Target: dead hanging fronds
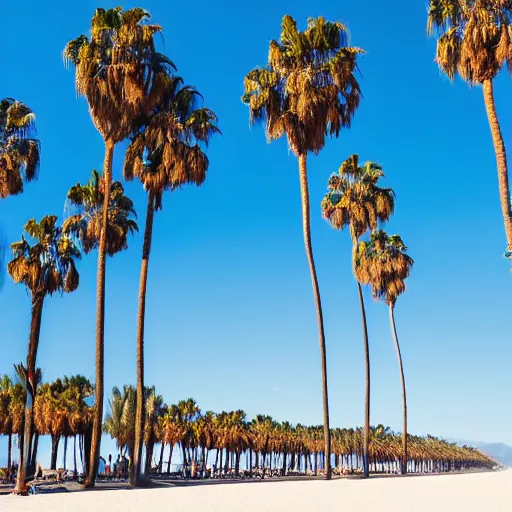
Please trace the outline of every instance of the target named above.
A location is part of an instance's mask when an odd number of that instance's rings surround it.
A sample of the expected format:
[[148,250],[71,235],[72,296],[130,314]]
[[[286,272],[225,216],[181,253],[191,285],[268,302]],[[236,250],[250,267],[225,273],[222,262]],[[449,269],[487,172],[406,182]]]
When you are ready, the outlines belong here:
[[199,186],[204,182],[209,163],[205,150],[211,137],[220,131],[217,125],[218,119],[213,111],[198,105],[202,97],[194,87],[184,85],[181,77],[174,77],[168,84],[164,100],[150,117],[142,121],[126,152],[123,172],[125,179],[130,180],[137,176],[146,190],[155,196],[155,208],[159,209],[162,204],[162,196],[165,190],[173,190],[187,184],[194,184]]
[[[94,169],[91,178],[84,186],[79,183],[68,190],[65,210],[77,212],[67,218],[63,226],[64,231],[78,240],[83,250],[87,254],[98,247],[102,227],[104,194],[104,178]],[[117,181],[112,183],[110,191],[110,199],[107,217],[107,253],[111,256],[128,247],[128,236],[139,229],[135,220],[136,214],[132,200],[125,195],[123,185]]]
[[63,53],[66,65],[71,64],[75,67],[76,90],[78,95],[86,97],[94,124],[104,139],[116,143],[124,139],[133,131],[135,122],[140,116],[149,114],[162,101],[168,81],[167,78],[176,68],[170,60],[155,51],[154,36],[163,29],[158,25],[148,23],[150,16],[144,9],[136,8],[124,11],[118,7],[113,9],[97,9],[91,21],[91,37],[81,35],[67,44]]
[[512,4],[507,1],[469,0],[429,0],[429,9],[427,27],[427,31],[430,35],[436,34],[438,38],[436,53],[436,62],[452,81],[457,73],[467,82],[474,85],[495,77],[505,64],[510,72],[512,68]]
[[267,67],[252,70],[245,77],[242,101],[249,106],[251,123],[260,121],[265,123],[268,140],[279,138],[286,133],[290,147],[297,156],[309,151],[317,153],[324,147],[326,135],[338,136],[342,128],[349,127],[353,116],[359,105],[361,92],[357,79],[357,57],[365,52],[358,48],[348,46],[348,30],[341,22],[328,22],[322,17],[309,19],[307,27],[303,32],[298,30],[296,21],[290,16],[284,16],[280,41],[270,41]]
[[37,178],[40,160],[40,144],[38,139],[34,138],[35,130],[35,115],[28,106],[11,98],[6,98],[0,101],[0,197],[4,198],[22,193],[24,182],[29,182]]
[[392,189],[379,187],[378,182],[384,175],[382,168],[379,164],[372,162],[366,162],[363,166],[359,165],[359,156],[354,154],[342,163],[337,174],[333,174],[328,180],[328,191],[321,204],[322,214],[332,227],[339,230],[349,227],[354,242],[369,230],[374,231],[380,222],[386,222],[394,212],[395,196]]
[[376,300],[382,300],[393,308],[397,299],[406,289],[405,281],[409,276],[414,263],[411,257],[406,253],[407,248],[399,235],[388,235],[383,229],[371,234],[369,241],[360,242],[357,247],[355,272],[358,280],[364,284],[369,284],[372,288],[373,295]]
[[16,284],[22,283],[30,290],[31,294],[43,296],[57,292],[72,292],[78,287],[79,279],[78,272],[75,266],[75,260],[81,257],[80,251],[70,237],[56,222],[57,216],[44,216],[39,223],[34,219],[29,220],[24,227],[29,239],[34,240],[33,245],[22,235],[22,240],[11,244],[13,258],[8,264],[8,271]]

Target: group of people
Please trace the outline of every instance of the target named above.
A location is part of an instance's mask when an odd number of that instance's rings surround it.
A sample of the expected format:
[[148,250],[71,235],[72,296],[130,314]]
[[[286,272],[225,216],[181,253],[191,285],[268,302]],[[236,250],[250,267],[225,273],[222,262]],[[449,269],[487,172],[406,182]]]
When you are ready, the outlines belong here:
[[113,455],[109,454],[108,459],[108,465],[106,461],[101,455],[99,459],[98,476],[99,479],[105,479],[109,480],[114,479],[128,479],[129,473],[129,464],[130,462],[128,458],[119,454],[117,460],[112,463],[112,456]]

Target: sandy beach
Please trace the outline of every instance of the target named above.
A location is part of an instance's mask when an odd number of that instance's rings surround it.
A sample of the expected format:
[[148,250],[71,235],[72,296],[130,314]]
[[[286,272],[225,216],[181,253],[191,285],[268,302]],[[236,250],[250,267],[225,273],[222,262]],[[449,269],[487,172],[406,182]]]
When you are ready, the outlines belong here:
[[131,490],[72,492],[49,495],[38,495],[25,498],[10,496],[0,497],[0,511],[19,512],[32,512],[59,511],[88,512],[92,510],[115,512],[144,510],[154,512],[173,509],[182,512],[202,511],[245,512],[321,512],[342,510],[361,511],[392,510],[396,512],[446,511],[481,512],[510,511],[512,500],[512,469],[504,472],[456,475],[399,477],[395,478],[374,478],[366,481],[354,480],[283,482],[276,481],[209,485]]

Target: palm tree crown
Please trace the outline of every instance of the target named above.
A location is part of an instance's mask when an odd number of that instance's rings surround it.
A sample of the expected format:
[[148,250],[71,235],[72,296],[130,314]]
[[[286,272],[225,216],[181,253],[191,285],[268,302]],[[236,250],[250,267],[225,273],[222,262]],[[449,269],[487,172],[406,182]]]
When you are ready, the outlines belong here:
[[220,132],[217,126],[218,117],[210,109],[198,106],[198,99],[202,97],[194,87],[183,85],[183,80],[179,77],[174,77],[166,91],[164,102],[149,116],[139,118],[139,127],[126,152],[124,167],[124,178],[131,181],[134,176],[140,179],[146,191],[155,194],[155,210],[162,207],[162,195],[165,190],[173,190],[183,185],[193,183],[199,186],[204,182],[209,163],[208,159],[200,145],[207,145],[212,135]]
[[430,35],[437,31],[439,35],[437,46],[436,62],[452,81],[457,73],[466,81],[474,85],[494,78],[505,64],[512,70],[512,4],[508,1],[470,0],[429,0],[427,31]]
[[35,129],[35,115],[29,107],[22,103],[11,98],[0,99],[0,197],[4,198],[22,193],[24,182],[29,182],[37,178],[40,160],[40,142],[32,136]]
[[382,300],[389,306],[394,307],[397,299],[406,289],[405,280],[409,275],[414,263],[413,259],[406,253],[407,248],[399,235],[388,235],[383,229],[371,234],[370,240],[361,242],[358,247],[357,252],[359,264],[356,270],[356,275],[361,282],[372,285],[374,299]]
[[384,175],[382,168],[378,163],[368,162],[360,167],[358,155],[354,154],[342,163],[337,174],[333,174],[328,180],[328,191],[321,204],[323,216],[334,229],[343,229],[349,225],[353,240],[363,235],[368,229],[375,230],[379,221],[383,222],[389,219],[394,210],[395,197],[392,189],[379,187],[378,182]]
[[303,155],[309,151],[317,153],[324,147],[326,134],[338,136],[341,128],[350,126],[352,118],[359,104],[361,93],[355,74],[357,70],[356,58],[363,50],[348,46],[348,31],[341,22],[327,22],[323,17],[309,18],[306,30],[299,31],[295,20],[288,15],[283,18],[280,41],[271,40],[267,67],[255,69],[247,74],[244,83],[245,94],[242,99],[250,108],[251,122],[265,121],[268,139],[277,139],[286,134],[291,150],[297,155]]
[[106,10],[98,7],[91,21],[91,38],[82,35],[68,43],[64,51],[65,60],[75,65],[77,94],[87,98],[93,122],[103,138],[115,144],[129,135],[132,130],[134,120],[143,114],[149,114],[161,100],[163,92],[167,84],[169,71],[176,68],[171,61],[155,50],[154,36],[162,31],[159,25],[146,23],[150,16],[149,12],[140,8],[135,8],[124,11],[120,7]]
[[32,295],[51,295],[56,292],[73,292],[79,285],[79,276],[74,260],[81,257],[80,252],[70,237],[63,232],[62,228],[56,225],[57,216],[44,216],[39,223],[34,219],[29,220],[25,226],[25,231],[35,242],[32,246],[23,235],[21,241],[13,243],[11,247],[14,257],[8,265],[8,270],[16,284],[23,283],[31,291]]
[[[75,233],[86,254],[97,248],[99,244],[103,215],[104,193],[104,178],[94,170],[91,178],[87,184],[83,185],[78,183],[69,190],[67,196],[67,209],[72,211],[74,209],[79,211],[75,214],[70,216],[64,224],[64,228]],[[133,201],[125,195],[123,185],[117,181],[112,183],[110,190],[110,199],[107,218],[107,253],[111,256],[127,248],[127,242],[128,234],[138,231],[138,225],[130,216],[136,216]]]

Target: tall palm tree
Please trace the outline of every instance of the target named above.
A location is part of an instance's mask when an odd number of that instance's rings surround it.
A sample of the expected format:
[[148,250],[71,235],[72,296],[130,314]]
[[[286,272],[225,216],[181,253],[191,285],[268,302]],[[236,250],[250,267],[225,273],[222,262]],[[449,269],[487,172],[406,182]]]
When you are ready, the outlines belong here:
[[197,105],[200,95],[193,87],[184,86],[181,78],[175,76],[166,92],[165,100],[149,117],[141,119],[139,128],[126,152],[124,167],[124,178],[131,181],[135,175],[140,180],[148,194],[148,201],[144,237],[140,278],[137,330],[137,388],[138,394],[136,434],[133,474],[131,479],[132,485],[136,484],[140,475],[140,462],[142,450],[144,404],[142,391],[144,387],[144,331],[147,279],[152,237],[154,212],[161,209],[164,190],[174,190],[186,184],[194,184],[199,186],[204,182],[209,163],[203,148],[207,146],[211,136],[219,131],[216,125],[217,117],[211,110]]
[[31,245],[23,235],[21,241],[12,244],[13,259],[8,265],[8,271],[16,284],[23,283],[31,295],[32,313],[26,369],[26,382],[27,398],[25,410],[25,429],[24,444],[25,454],[20,454],[20,460],[15,492],[20,493],[25,492],[25,480],[28,460],[27,456],[31,437],[34,401],[37,389],[36,376],[36,362],[42,314],[44,301],[47,295],[52,295],[57,292],[73,292],[79,285],[79,275],[74,261],[82,256],[74,243],[57,224],[57,216],[44,216],[39,223],[34,219],[29,220],[23,228],[34,243]]
[[485,106],[493,140],[497,164],[500,200],[507,242],[507,256],[512,257],[512,211],[506,152],[494,101],[493,81],[504,65],[512,69],[512,4],[508,1],[470,0],[429,0],[427,31],[429,35],[436,33],[437,37],[436,61],[452,82],[456,74],[470,85],[482,85]]
[[372,230],[376,229],[378,221],[384,222],[391,216],[394,210],[394,194],[391,189],[378,187],[378,182],[384,174],[380,165],[372,162],[366,162],[364,166],[359,166],[359,156],[354,154],[349,157],[340,167],[338,173],[331,176],[328,183],[328,192],[322,202],[323,216],[333,228],[339,230],[348,226],[353,245],[352,264],[358,287],[358,291],[362,317],[365,361],[365,416],[364,439],[364,469],[365,477],[369,477],[370,407],[370,360],[366,314],[361,284],[357,277],[357,268],[358,264],[357,250],[358,240],[368,229]]
[[338,136],[342,128],[349,127],[360,100],[360,88],[355,76],[357,69],[356,59],[362,50],[348,46],[348,31],[341,22],[327,22],[323,17],[309,19],[307,29],[299,32],[295,19],[287,15],[283,17],[280,41],[271,40],[267,66],[253,70],[245,76],[243,101],[249,106],[251,122],[264,121],[268,140],[278,139],[286,135],[289,146],[298,159],[302,207],[302,219],[305,248],[310,270],[318,324],[322,374],[325,452],[327,466],[326,479],[330,479],[330,442],[326,354],[322,307],[312,247],[310,224],[310,212],[307,167],[307,155],[310,151],[317,155],[325,145],[326,135]]
[[86,97],[93,122],[105,142],[105,153],[103,174],[105,179],[104,204],[98,252],[97,296],[96,353],[96,405],[92,441],[90,470],[85,483],[86,488],[94,486],[98,465],[102,423],[103,397],[105,272],[107,245],[108,204],[112,179],[112,163],[115,144],[126,138],[133,130],[135,120],[142,115],[148,115],[161,101],[168,82],[168,70],[175,66],[167,58],[155,51],[154,36],[162,31],[160,25],[146,23],[150,13],[140,7],[124,11],[118,7],[107,10],[98,7],[91,21],[91,38],[82,35],[68,43],[64,51],[64,58],[75,66],[76,88],[78,94]]
[[0,197],[5,198],[11,195],[16,195],[23,192],[24,182],[29,182],[37,178],[40,160],[40,143],[33,135],[35,131],[35,115],[29,107],[22,103],[11,98],[0,99]]
[[371,234],[369,242],[361,242],[358,247],[358,255],[360,264],[357,270],[358,277],[363,283],[371,285],[374,297],[378,300],[382,300],[388,305],[389,309],[391,328],[397,356],[402,386],[403,412],[402,451],[402,461],[401,468],[402,474],[406,474],[408,457],[407,448],[407,410],[406,387],[401,352],[396,329],[394,310],[397,298],[406,291],[405,280],[409,275],[414,263],[413,259],[406,253],[407,248],[399,235],[388,236],[385,231],[380,230]]

